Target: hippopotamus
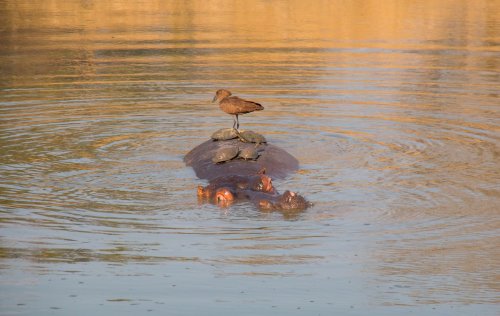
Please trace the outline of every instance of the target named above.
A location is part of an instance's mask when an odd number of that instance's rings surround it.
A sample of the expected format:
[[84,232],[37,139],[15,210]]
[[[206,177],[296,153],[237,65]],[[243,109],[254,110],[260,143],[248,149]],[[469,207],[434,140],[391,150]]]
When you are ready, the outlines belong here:
[[225,187],[221,187],[215,188],[208,193],[202,187],[198,187],[198,196],[201,201],[207,201],[222,207],[226,207],[240,200],[248,200],[254,203],[260,210],[267,211],[302,211],[313,204],[299,194],[287,190],[283,194],[279,194],[275,191],[273,194],[263,191],[257,191],[250,189],[241,189]]
[[[193,148],[184,158],[186,165],[192,167],[198,177],[210,181],[206,187],[198,186],[197,194],[200,201],[207,202],[226,207],[238,201],[249,200],[259,209],[265,211],[303,211],[312,204],[299,194],[287,190],[283,194],[279,194],[272,184],[272,178],[285,178],[289,173],[297,171],[299,165],[297,159],[283,149],[267,143],[249,143],[237,138],[222,140],[209,140]],[[214,156],[227,148],[236,148],[240,151],[251,146],[258,151],[260,156],[255,160],[251,160],[235,158],[231,155],[225,159],[213,160]]]
[[258,207],[262,210],[266,210],[270,211],[274,210],[283,211],[296,211],[303,210],[312,205],[313,204],[300,195],[294,192],[287,190],[283,194],[279,195],[272,199],[267,198],[269,197],[264,197],[258,200]]
[[257,174],[249,176],[233,175],[219,177],[214,179],[206,187],[198,186],[197,193],[198,197],[201,202],[209,202],[223,207],[227,207],[237,201],[244,200],[251,200],[259,209],[267,211],[302,211],[312,204],[299,194],[287,190],[283,194],[279,194],[272,184],[272,179],[265,174],[265,168]]
[[[266,174],[273,178],[284,178],[289,174],[298,170],[299,164],[296,158],[284,150],[271,144],[263,143],[259,144],[249,143],[245,143],[237,139],[218,141],[209,140],[195,147],[183,158],[187,166],[191,166],[200,179],[206,179],[210,181],[221,176],[230,175],[235,175],[248,176],[257,174],[261,169],[266,169]],[[223,148],[233,147],[236,146],[241,150],[247,147],[255,147],[258,151],[260,155],[257,160],[234,159],[223,163],[217,164],[212,161],[213,158],[218,151]]]
[[263,169],[256,174],[247,176],[237,175],[220,176],[214,179],[206,187],[198,186],[198,196],[209,198],[213,197],[217,189],[225,187],[235,192],[237,191],[248,190],[264,192],[270,194],[277,193],[272,183],[272,179],[264,173],[267,171]]

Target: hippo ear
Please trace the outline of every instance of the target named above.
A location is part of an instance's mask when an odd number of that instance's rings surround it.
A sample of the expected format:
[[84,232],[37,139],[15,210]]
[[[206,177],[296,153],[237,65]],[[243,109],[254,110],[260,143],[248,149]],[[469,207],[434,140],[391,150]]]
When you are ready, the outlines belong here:
[[263,175],[266,174],[266,169],[264,166],[257,174]]

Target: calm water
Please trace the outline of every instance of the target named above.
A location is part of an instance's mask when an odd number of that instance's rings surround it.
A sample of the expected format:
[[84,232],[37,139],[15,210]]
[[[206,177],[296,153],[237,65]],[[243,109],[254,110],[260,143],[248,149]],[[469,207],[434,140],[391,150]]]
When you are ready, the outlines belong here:
[[[0,1],[0,315],[390,315],[498,315],[500,299],[500,1],[370,1],[267,2],[153,1],[81,1]],[[232,126],[232,119],[209,102],[217,88],[228,88],[237,95],[263,103],[266,110],[241,117],[242,127],[262,132],[272,142],[299,158],[301,171],[275,183],[278,188],[298,191],[316,204],[301,214],[262,213],[246,203],[223,209],[210,205],[198,205],[195,186],[203,184],[181,158],[218,128]]]

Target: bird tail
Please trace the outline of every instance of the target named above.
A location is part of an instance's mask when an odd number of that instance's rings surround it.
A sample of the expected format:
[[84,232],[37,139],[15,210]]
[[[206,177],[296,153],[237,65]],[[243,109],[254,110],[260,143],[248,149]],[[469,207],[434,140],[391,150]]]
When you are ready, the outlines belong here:
[[264,110],[264,108],[261,104],[253,102],[255,107],[255,110],[258,111]]

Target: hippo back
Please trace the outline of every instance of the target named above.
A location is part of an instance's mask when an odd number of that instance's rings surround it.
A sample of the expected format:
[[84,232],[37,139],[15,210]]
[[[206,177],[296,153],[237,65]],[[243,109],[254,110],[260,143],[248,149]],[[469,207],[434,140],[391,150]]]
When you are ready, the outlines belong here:
[[234,159],[223,163],[217,164],[213,163],[212,159],[217,151],[222,148],[238,146],[241,150],[247,147],[255,147],[255,144],[241,142],[238,138],[233,140],[217,141],[209,140],[193,148],[184,158],[186,165],[192,167],[199,178],[209,180],[226,175],[256,175],[262,168],[266,168],[266,174],[273,178],[285,178],[289,173],[297,171],[299,164],[297,159],[284,150],[276,146],[268,144],[259,144],[256,149],[258,150],[260,155],[256,161],[249,161],[242,159]]

